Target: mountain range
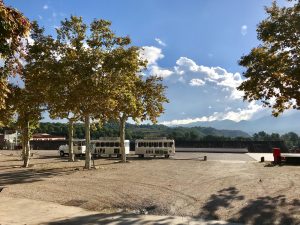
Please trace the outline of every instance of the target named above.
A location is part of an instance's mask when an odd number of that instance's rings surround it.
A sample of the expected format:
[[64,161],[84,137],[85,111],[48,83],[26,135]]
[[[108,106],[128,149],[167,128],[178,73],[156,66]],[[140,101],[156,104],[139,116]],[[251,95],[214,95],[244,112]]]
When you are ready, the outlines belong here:
[[278,116],[280,117],[267,116],[254,120],[244,120],[237,122],[230,120],[226,120],[206,122],[200,122],[190,123],[183,126],[188,127],[193,127],[197,126],[206,127],[212,127],[216,129],[237,130],[243,131],[252,134],[260,131],[264,131],[268,133],[277,133],[282,134],[290,132],[294,132],[300,135],[300,112],[296,113],[286,116]]

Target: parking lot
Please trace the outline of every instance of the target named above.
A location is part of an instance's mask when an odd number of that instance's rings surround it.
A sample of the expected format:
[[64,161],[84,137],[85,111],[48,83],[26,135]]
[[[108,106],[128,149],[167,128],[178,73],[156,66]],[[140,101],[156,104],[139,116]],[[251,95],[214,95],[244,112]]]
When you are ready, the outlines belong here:
[[[169,159],[159,158],[140,159],[136,157],[129,157],[130,162],[125,164],[121,163],[115,158],[110,159],[106,158],[95,159],[96,170],[83,170],[84,158],[76,162],[68,162],[67,157],[60,158],[57,151],[44,151],[33,151],[33,158],[29,169],[20,168],[21,162],[18,152],[0,151],[0,186],[8,187],[1,192],[1,196],[6,197],[24,198],[58,203],[63,205],[74,206],[106,213],[125,212],[137,214],[144,214],[184,216],[189,216],[207,219],[213,219],[252,224],[296,224],[300,222],[300,166],[274,166],[269,162],[261,163],[256,161],[246,154],[218,153],[176,153],[175,157]],[[202,160],[206,154],[207,161]]]

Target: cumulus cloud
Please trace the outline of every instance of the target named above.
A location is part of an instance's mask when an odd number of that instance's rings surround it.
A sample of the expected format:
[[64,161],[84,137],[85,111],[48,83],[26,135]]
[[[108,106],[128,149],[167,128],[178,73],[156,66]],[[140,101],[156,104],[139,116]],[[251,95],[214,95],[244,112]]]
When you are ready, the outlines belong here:
[[162,46],[166,46],[166,43],[161,40],[162,39],[156,38],[155,39],[155,40],[158,44]]
[[183,125],[196,122],[209,122],[219,120],[231,120],[237,122],[241,121],[242,120],[247,120],[251,119],[254,115],[263,109],[263,107],[259,105],[254,102],[251,102],[246,108],[242,109],[237,109],[236,111],[216,112],[209,116],[205,116],[196,118],[189,118],[178,120],[164,121],[159,124],[161,124],[169,126],[179,125]]
[[44,10],[47,10],[49,8],[47,4],[46,3],[43,7]]
[[148,66],[155,65],[157,64],[157,60],[164,58],[164,56],[161,49],[153,46],[143,46],[140,52],[140,56],[143,60],[147,60],[147,64]]
[[144,60],[147,60],[147,66],[150,73],[150,74],[158,76],[165,78],[173,74],[173,71],[167,69],[163,69],[158,66],[157,61],[160,59],[164,58],[164,56],[161,49],[153,46],[145,46],[141,49],[140,53],[140,57]]
[[164,78],[168,77],[173,74],[173,71],[166,69],[162,69],[156,65],[152,65],[154,66],[151,66],[150,71],[151,75],[154,75]]
[[248,31],[248,29],[247,25],[242,25],[241,28],[241,33],[244,37],[247,33]]
[[205,85],[205,81],[204,81],[200,79],[194,79],[190,80],[190,84],[189,82],[190,86],[201,86]]
[[199,65],[191,59],[185,57],[181,57],[176,61],[176,65],[173,72],[181,76],[188,74],[187,76],[197,76],[203,79],[197,78],[192,78],[189,83],[191,84],[195,84],[195,81],[201,80],[204,81],[197,84],[204,85],[206,81],[222,87],[221,90],[230,92],[229,97],[231,99],[241,99],[244,93],[235,89],[243,82],[241,75],[238,73],[231,73],[223,68],[219,67],[208,67],[203,65]]

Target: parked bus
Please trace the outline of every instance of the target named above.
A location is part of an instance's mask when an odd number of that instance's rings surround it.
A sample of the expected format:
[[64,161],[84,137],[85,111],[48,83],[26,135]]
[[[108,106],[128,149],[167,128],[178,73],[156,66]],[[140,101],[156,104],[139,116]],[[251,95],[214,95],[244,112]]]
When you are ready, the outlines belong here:
[[[75,155],[85,155],[86,149],[86,144],[85,139],[73,139],[73,150]],[[68,144],[63,145],[59,146],[59,150],[58,150],[61,157],[62,157],[69,154],[69,148]]]
[[[92,155],[96,157],[107,156],[112,157],[110,156],[114,155],[119,158],[121,156],[120,141],[119,137],[104,137],[106,138],[101,138],[97,140],[92,140],[91,142],[93,145]],[[129,143],[130,145],[129,140],[125,140],[125,154],[129,154],[130,150]]]
[[149,139],[139,139],[135,141],[135,155],[138,155],[139,157],[150,156],[163,156],[168,159],[170,155],[171,156],[175,155],[175,143],[173,139],[159,138],[152,139],[148,138]]

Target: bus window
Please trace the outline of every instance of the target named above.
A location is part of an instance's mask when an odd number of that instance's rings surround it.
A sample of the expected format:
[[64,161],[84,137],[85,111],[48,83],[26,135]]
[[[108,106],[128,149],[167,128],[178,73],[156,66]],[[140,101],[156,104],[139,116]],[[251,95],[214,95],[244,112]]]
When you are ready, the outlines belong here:
[[164,147],[168,147],[168,143],[166,142],[164,142]]
[[149,142],[149,147],[153,147],[153,142]]
[[159,147],[162,147],[162,142],[157,143],[159,144]]
[[119,147],[120,145],[120,143],[119,142],[115,142],[115,147]]
[[158,143],[156,142],[154,142],[154,147],[158,147]]
[[104,147],[104,142],[102,142],[100,143],[101,147]]
[[100,143],[98,141],[96,144],[96,147],[100,147]]
[[110,147],[114,147],[114,142],[110,142],[109,145],[110,143]]
[[145,147],[149,147],[149,143],[147,142],[143,143],[145,144]]
[[73,142],[73,146],[78,146],[78,142]]
[[109,142],[105,142],[105,147],[109,147]]
[[169,145],[171,148],[173,146],[173,142],[170,142]]

